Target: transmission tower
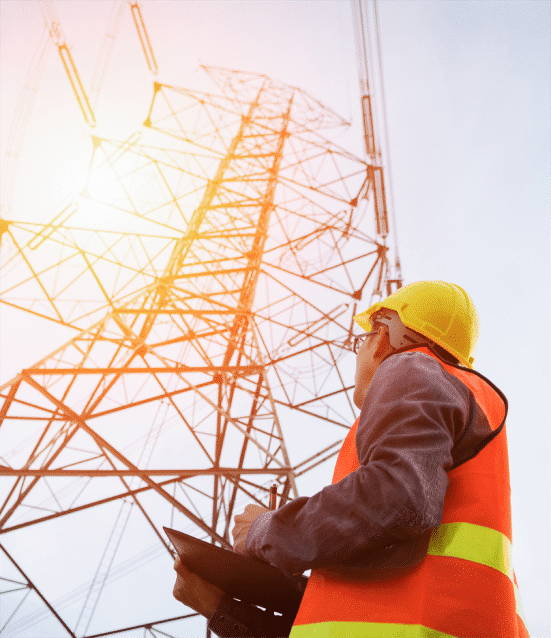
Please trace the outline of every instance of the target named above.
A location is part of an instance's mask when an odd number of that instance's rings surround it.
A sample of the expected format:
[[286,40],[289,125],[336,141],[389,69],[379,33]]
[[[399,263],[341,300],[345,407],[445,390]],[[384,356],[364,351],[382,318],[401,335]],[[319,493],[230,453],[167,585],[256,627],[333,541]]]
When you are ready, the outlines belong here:
[[[53,630],[60,636],[130,635],[140,627],[146,635],[184,636],[196,613],[184,613],[158,618],[171,591],[173,552],[161,528],[166,524],[229,549],[232,518],[250,501],[265,505],[270,483],[278,481],[281,504],[298,495],[297,478],[335,455],[356,414],[352,402],[352,316],[397,282],[389,277],[387,239],[389,228],[377,162],[357,158],[332,141],[347,122],[301,90],[260,75],[202,67],[215,86],[209,94],[155,82],[150,111],[142,129],[123,142],[93,136],[88,184],[44,225],[3,219],[1,252],[2,286],[0,301],[73,330],[72,339],[0,388],[0,425],[2,429],[0,527],[2,533],[4,634],[9,637]],[[51,574],[62,572],[64,585],[52,584]]]

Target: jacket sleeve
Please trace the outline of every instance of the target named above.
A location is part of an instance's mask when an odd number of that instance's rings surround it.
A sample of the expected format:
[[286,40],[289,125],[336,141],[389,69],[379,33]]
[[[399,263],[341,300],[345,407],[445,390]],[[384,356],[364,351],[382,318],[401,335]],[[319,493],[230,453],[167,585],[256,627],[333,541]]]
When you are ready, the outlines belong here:
[[253,523],[247,537],[247,552],[279,568],[289,576],[316,567],[336,565],[368,567],[374,556],[408,540],[417,539],[441,522],[444,498],[448,483],[447,472],[452,466],[452,447],[465,429],[472,407],[469,391],[446,372],[436,360],[424,354],[407,352],[391,356],[380,365],[373,379],[361,410],[356,437],[359,468],[335,484],[329,485],[310,497],[297,498],[279,509],[259,516]]

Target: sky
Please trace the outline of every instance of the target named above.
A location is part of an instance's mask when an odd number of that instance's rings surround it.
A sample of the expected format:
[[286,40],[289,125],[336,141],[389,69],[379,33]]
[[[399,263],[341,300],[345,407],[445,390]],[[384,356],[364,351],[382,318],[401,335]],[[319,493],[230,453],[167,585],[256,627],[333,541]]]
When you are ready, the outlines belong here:
[[[550,3],[542,0],[472,1],[383,0],[378,4],[390,164],[398,244],[404,282],[438,278],[466,288],[478,309],[481,325],[475,367],[507,395],[513,522],[513,562],[532,638],[551,636],[549,613],[551,560],[549,551],[550,503],[550,364],[549,171]],[[198,64],[205,64],[262,73],[306,91],[353,123],[345,141],[353,152],[362,155],[358,75],[350,7],[348,1],[257,2],[151,0],[140,4],[159,68],[156,80],[178,86],[199,87]],[[58,203],[84,178],[89,142],[78,107],[56,52],[50,49],[23,141],[8,218],[47,221]],[[142,124],[151,98],[150,76],[128,10],[124,15],[96,106],[97,134],[127,137]],[[10,0],[0,2],[0,156],[5,167],[10,131],[34,52],[43,34],[43,18],[35,2]],[[0,384],[55,349],[68,337],[53,324],[42,331],[29,317],[3,307],[0,311]],[[81,2],[55,2],[63,30],[85,86],[90,87],[111,9],[111,1]],[[301,495],[312,494],[331,480],[331,462],[310,473],[300,485]],[[171,573],[159,578],[161,590],[171,595]],[[177,604],[167,603],[167,615],[180,613]]]

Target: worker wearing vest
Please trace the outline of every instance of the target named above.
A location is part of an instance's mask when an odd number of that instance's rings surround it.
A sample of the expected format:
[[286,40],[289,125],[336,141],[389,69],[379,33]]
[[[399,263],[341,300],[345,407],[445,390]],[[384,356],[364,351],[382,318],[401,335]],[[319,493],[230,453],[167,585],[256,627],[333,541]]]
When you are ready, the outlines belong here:
[[[443,282],[418,282],[402,288],[354,318],[365,333],[354,343],[357,354],[354,403],[362,411],[340,449],[331,485],[311,497],[301,497],[273,512],[252,504],[234,519],[234,551],[268,561],[290,575],[313,569],[290,633],[291,638],[528,638],[528,634],[511,561],[511,523],[509,475],[505,426],[507,400],[487,378],[472,370],[478,327],[475,308],[463,288]],[[222,592],[206,588],[199,591],[210,594],[209,625],[219,636],[258,635],[259,620],[247,623],[247,606],[229,605]],[[219,630],[221,617],[234,619],[242,633]]]

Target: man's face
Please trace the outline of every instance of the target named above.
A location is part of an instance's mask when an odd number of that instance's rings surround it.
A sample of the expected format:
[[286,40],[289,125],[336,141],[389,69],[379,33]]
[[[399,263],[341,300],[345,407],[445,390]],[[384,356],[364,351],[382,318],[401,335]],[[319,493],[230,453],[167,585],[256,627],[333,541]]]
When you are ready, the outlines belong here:
[[358,350],[356,357],[356,361],[355,384],[353,398],[354,404],[361,409],[364,399],[372,379],[381,361],[378,355],[380,348],[381,342],[385,337],[384,329],[380,328],[377,333],[368,335]]

